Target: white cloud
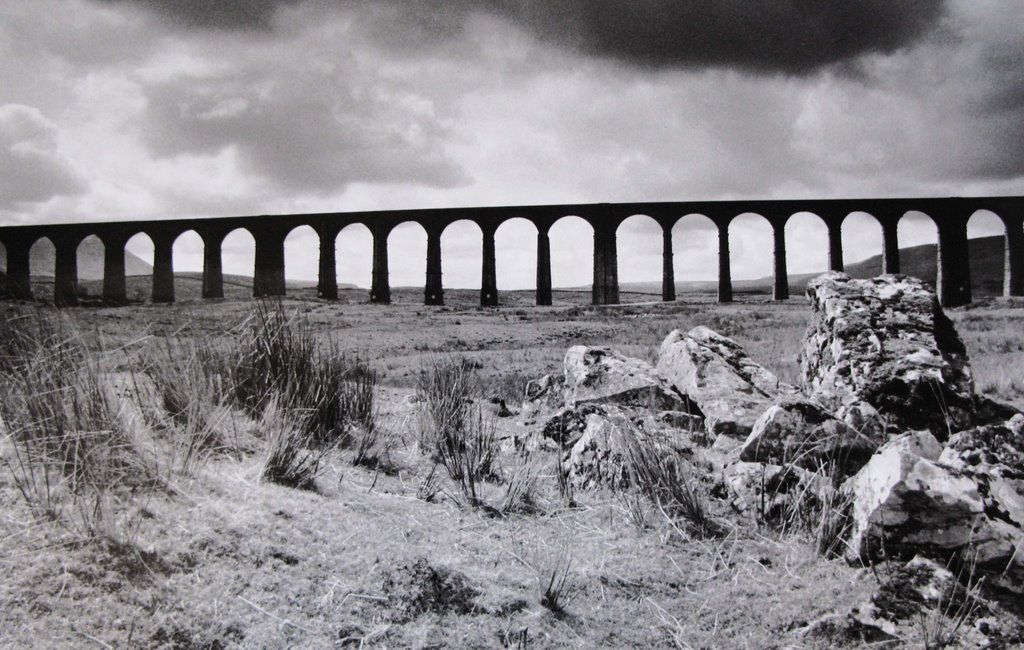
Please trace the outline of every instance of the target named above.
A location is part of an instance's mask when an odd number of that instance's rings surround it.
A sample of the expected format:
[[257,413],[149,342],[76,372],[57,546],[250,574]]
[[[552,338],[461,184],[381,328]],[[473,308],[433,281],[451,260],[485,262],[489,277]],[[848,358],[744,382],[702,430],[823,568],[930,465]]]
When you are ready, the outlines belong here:
[[81,194],[85,189],[86,185],[83,175],[73,162],[63,155],[59,147],[59,131],[56,125],[48,119],[36,108],[18,104],[0,104],[0,207],[12,208],[24,203],[44,203],[57,196]]

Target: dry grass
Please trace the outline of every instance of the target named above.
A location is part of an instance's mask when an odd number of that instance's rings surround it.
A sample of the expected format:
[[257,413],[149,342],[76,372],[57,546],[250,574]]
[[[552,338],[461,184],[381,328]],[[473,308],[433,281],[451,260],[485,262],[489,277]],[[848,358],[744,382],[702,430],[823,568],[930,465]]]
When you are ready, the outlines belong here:
[[[707,496],[697,480],[694,469],[670,447],[656,444],[635,427],[630,434],[624,437],[626,473],[631,487],[646,496],[660,515],[687,538],[691,536],[706,537],[719,535],[724,532],[722,526],[711,516],[707,503]],[[639,524],[643,519],[637,510],[639,504],[627,500],[627,509],[634,524]]]
[[[164,472],[174,454],[164,433],[187,429],[187,410],[163,408],[166,432],[158,431],[156,465],[172,484],[167,491],[121,483],[108,510],[129,527],[134,550],[88,542],[35,515],[8,470],[0,477],[0,645],[60,647],[356,647],[502,647],[827,647],[828,642],[798,637],[797,629],[819,616],[861,603],[878,587],[868,571],[819,557],[811,528],[758,528],[732,517],[713,496],[706,497],[707,514],[735,530],[721,537],[692,536],[686,543],[646,496],[647,525],[637,529],[613,492],[599,491],[560,496],[554,451],[499,461],[504,484],[480,483],[480,497],[497,505],[505,492],[529,493],[540,509],[511,508],[505,517],[458,505],[438,490],[451,479],[413,445],[426,404],[409,399],[427,361],[465,358],[484,377],[507,374],[506,386],[556,369],[568,344],[620,344],[648,356],[668,330],[706,323],[734,337],[775,372],[793,357],[788,342],[802,335],[807,311],[800,305],[759,304],[754,319],[749,305],[656,305],[649,309],[523,308],[521,315],[480,311],[447,292],[454,306],[442,311],[399,301],[387,308],[289,299],[281,306],[294,326],[302,319],[317,355],[363,358],[375,373],[373,431],[398,442],[374,442],[360,423],[347,425],[349,450],[329,450],[318,461],[314,493],[258,480],[265,464],[264,427],[235,407],[213,444],[241,450],[228,454],[202,452],[188,473]],[[95,331],[113,349],[129,345],[143,329],[155,337],[174,337],[184,346],[214,336],[222,353],[230,353],[226,330],[241,342],[252,303],[229,300],[212,308],[183,305],[70,312],[91,344]],[[982,327],[985,311],[973,310],[979,321],[963,328],[980,387],[1005,352]],[[421,594],[471,593],[454,589],[426,590],[436,573],[437,583],[472,589],[469,606],[439,610],[412,607]],[[386,447],[396,473],[351,463],[364,441],[367,448]],[[0,447],[5,458],[13,460],[12,420],[3,412],[6,440]],[[441,350],[449,337],[467,350],[424,356],[415,346]],[[493,420],[496,438],[522,431],[507,418]],[[100,359],[99,370],[115,363],[90,344],[86,357]],[[266,401],[262,412],[300,414]],[[0,357],[11,358],[9,340],[0,336]],[[297,460],[319,448],[301,441]],[[532,552],[520,553],[513,540],[525,538]],[[478,399],[462,413],[490,406]],[[233,435],[261,444],[234,444]],[[152,346],[150,355],[160,359],[166,351]],[[563,546],[571,562],[557,562]],[[515,480],[530,490],[512,490]]]
[[106,355],[102,347],[90,345],[73,325],[58,315],[32,311],[17,320],[7,320],[0,383],[0,421],[10,450],[2,459],[20,496],[35,515],[53,521],[86,539],[106,539],[122,545],[132,542],[131,507],[139,492],[150,492],[164,485],[157,460],[142,449],[133,432],[119,416],[119,405],[102,365]]

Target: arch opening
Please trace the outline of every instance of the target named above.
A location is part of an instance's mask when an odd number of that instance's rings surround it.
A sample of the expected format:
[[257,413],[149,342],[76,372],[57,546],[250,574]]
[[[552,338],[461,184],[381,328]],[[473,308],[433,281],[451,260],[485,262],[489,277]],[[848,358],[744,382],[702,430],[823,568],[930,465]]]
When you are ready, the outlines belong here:
[[99,298],[102,294],[104,271],[105,244],[98,236],[91,234],[82,239],[78,245],[76,251],[78,282],[78,298]]
[[584,219],[574,215],[560,217],[551,227],[549,233],[551,256],[551,278],[554,302],[589,303],[593,278],[594,252],[594,228]]
[[759,296],[772,295],[773,283],[773,228],[765,216],[754,213],[744,213],[733,218],[729,225],[729,241],[730,263],[734,295],[742,294]]
[[917,211],[908,211],[900,217],[897,227],[901,273],[913,276],[935,286],[937,277],[937,257],[936,250],[938,239],[938,230],[935,221],[927,214]]
[[[528,219],[517,217],[501,222],[495,233],[495,248],[497,284],[499,291],[523,292],[536,290],[537,278],[537,227]],[[533,297],[524,295],[523,300],[524,304],[530,304]],[[502,302],[507,302],[504,296]]]
[[842,224],[841,232],[846,272],[853,277],[860,278],[867,278],[874,277],[882,273],[883,267],[882,261],[883,241],[882,224],[871,214],[864,212],[853,212],[846,216]]
[[372,278],[373,250],[373,236],[367,225],[356,223],[347,226],[340,231],[335,240],[336,258],[336,274],[340,296],[345,295],[347,300],[361,302],[366,300],[366,292],[370,289]]
[[[456,294],[448,294],[448,290],[479,290],[481,286],[481,277],[483,261],[482,247],[483,233],[479,225],[473,221],[466,219],[461,219],[446,226],[440,236],[443,285],[447,297],[456,298]],[[475,294],[469,297],[470,303],[476,302],[479,297]],[[459,303],[467,299],[463,296],[458,296]]]
[[255,239],[251,232],[245,227],[238,227],[228,233],[221,242],[221,255],[223,275],[223,289],[225,298],[243,299],[252,297],[255,268]]
[[787,220],[784,230],[786,244],[787,270],[790,277],[796,276],[790,284],[790,290],[795,293],[803,293],[808,280],[821,274],[829,269],[829,240],[828,227],[821,217],[814,213],[805,211],[795,213]]
[[648,300],[662,295],[663,246],[663,228],[657,221],[648,215],[636,214],[628,217],[619,224],[616,232],[617,266],[620,293],[638,293]]
[[406,221],[396,226],[388,235],[388,267],[393,302],[411,303],[421,303],[423,299],[423,289],[425,285],[427,246],[427,234],[425,228],[417,222]]
[[129,302],[142,302],[150,299],[152,295],[153,266],[155,257],[155,245],[149,235],[143,232],[139,232],[130,237],[125,244],[125,273],[126,295]]
[[1006,225],[999,216],[988,210],[978,210],[973,213],[967,223],[968,249],[968,258],[972,296],[976,298],[980,296],[992,297],[1004,295],[1004,276],[1006,272]]
[[204,243],[201,236],[194,230],[190,229],[177,236],[172,244],[172,260],[174,272],[175,294],[179,299],[199,299],[202,295],[202,282]]
[[43,236],[35,241],[30,247],[29,252],[30,284],[33,295],[37,297],[52,296],[53,292],[56,258],[56,247],[49,237]]
[[315,229],[308,225],[301,225],[292,229],[284,239],[284,271],[287,290],[290,295],[315,296],[319,273],[320,238]]
[[718,288],[718,256],[719,252],[718,227],[709,217],[699,214],[688,214],[676,221],[672,228],[672,235],[674,266],[674,275],[677,297],[688,295],[715,294]]

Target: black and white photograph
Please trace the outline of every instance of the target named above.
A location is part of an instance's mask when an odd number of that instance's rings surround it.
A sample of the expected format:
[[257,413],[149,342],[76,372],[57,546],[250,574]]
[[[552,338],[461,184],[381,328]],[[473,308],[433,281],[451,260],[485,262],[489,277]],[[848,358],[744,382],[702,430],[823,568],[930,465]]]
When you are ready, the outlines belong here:
[[1024,649],[1024,0],[0,0],[0,648],[190,650],[336,648]]

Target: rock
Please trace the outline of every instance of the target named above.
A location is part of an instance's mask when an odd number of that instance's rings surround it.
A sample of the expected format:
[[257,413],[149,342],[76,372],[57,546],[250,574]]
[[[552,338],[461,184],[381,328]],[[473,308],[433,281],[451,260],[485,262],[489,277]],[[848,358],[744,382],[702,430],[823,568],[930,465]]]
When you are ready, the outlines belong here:
[[564,402],[564,397],[563,393],[564,385],[564,377],[561,375],[554,375],[546,374],[538,379],[529,381],[525,388],[525,402],[541,402],[545,405],[556,408],[561,406]]
[[925,645],[962,648],[1016,648],[1023,641],[1021,624],[1011,610],[1004,609],[996,602],[988,599],[977,578],[970,576],[966,566],[955,576],[947,564],[922,556],[916,556],[907,563],[896,567],[890,566],[876,573],[880,576],[879,589],[869,598],[844,614],[836,612],[820,617],[799,631],[800,636],[828,642],[830,647],[905,647],[907,639],[920,638],[924,634]]
[[798,398],[786,398],[767,409],[755,423],[738,456],[743,461],[799,466],[813,471],[828,466],[844,475],[855,473],[869,460],[879,444],[830,414],[821,406],[809,400]]
[[977,486],[986,516],[979,526],[973,541],[977,562],[985,569],[991,571],[990,583],[1024,594],[1024,434],[1017,426],[1024,418],[1016,415],[1004,425],[988,425],[974,428],[952,435],[938,462],[971,478]]
[[882,446],[862,470],[841,487],[852,500],[852,529],[848,558],[852,561],[872,561],[884,556],[893,557],[920,553],[937,557],[959,556],[961,562],[973,564],[986,576],[987,583],[1020,594],[1024,591],[1024,468],[1020,464],[1022,441],[1008,426],[980,427],[954,435],[945,450],[928,431],[905,434]]
[[610,416],[593,413],[587,416],[586,428],[567,455],[563,465],[573,485],[580,489],[591,489],[602,485],[621,486],[626,484],[624,465],[624,454],[626,449],[624,436],[633,435],[628,427],[626,418],[620,411]]
[[970,424],[975,401],[973,381],[966,350],[953,325],[943,312],[933,292],[919,279],[897,275],[887,275],[865,280],[855,280],[842,273],[830,272],[811,280],[806,290],[813,312],[801,354],[802,385],[804,392],[833,411],[857,402],[867,402],[900,430],[927,428],[940,440]]
[[758,521],[769,523],[783,523],[799,513],[808,511],[827,499],[832,488],[827,477],[793,466],[784,467],[780,465],[741,461],[725,467],[721,474],[731,505],[737,512],[754,514]]
[[871,561],[879,558],[915,554],[919,552],[944,555],[963,549],[975,538],[979,521],[983,520],[984,505],[975,482],[963,473],[936,463],[942,447],[927,430],[905,434],[882,446],[862,469],[843,484],[842,489],[852,500],[852,531],[848,552],[850,561]]
[[979,486],[988,515],[1024,529],[1024,435],[1014,432],[1009,425],[1017,423],[1011,420],[1007,425],[991,425],[979,427],[954,434],[939,457],[939,463],[970,476]]
[[667,410],[669,411],[663,411],[658,414],[658,420],[673,428],[695,434],[702,432],[704,421],[703,417],[697,414],[688,412]]
[[561,448],[571,448],[582,435],[587,427],[587,419],[589,415],[594,414],[603,415],[607,412],[604,406],[597,404],[582,404],[578,406],[562,408],[551,416],[545,423],[541,432],[542,437],[552,440]]
[[631,444],[638,440],[653,445],[661,452],[680,458],[692,458],[694,451],[684,433],[659,426],[660,422],[651,415],[639,416],[631,409],[605,405],[600,411],[592,411],[585,416],[586,424],[583,432],[563,458],[563,467],[573,484],[580,489],[589,489],[601,486],[623,487],[629,484],[629,470],[627,463]]
[[639,407],[647,407],[658,410],[694,411],[686,397],[674,388],[650,365],[638,359],[627,357],[610,348],[603,347],[573,346],[567,350],[564,360],[565,398],[567,406],[593,402]]
[[737,343],[705,327],[695,327],[685,336],[678,330],[671,332],[662,343],[656,368],[673,386],[695,403],[704,416],[707,431],[715,436],[723,434],[743,439],[748,436],[757,418],[781,396],[795,394],[795,388],[779,381],[776,376],[749,358]]
[[508,408],[504,399],[499,399],[495,413],[497,417],[501,418],[512,417],[518,413],[512,411]]
[[[870,403],[860,401],[842,405],[835,412],[834,416],[869,438],[880,442],[886,439],[887,429],[885,420],[877,410]],[[900,433],[898,430],[893,433]]]

